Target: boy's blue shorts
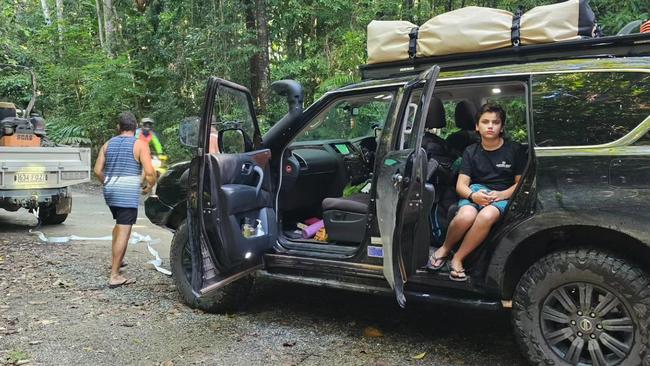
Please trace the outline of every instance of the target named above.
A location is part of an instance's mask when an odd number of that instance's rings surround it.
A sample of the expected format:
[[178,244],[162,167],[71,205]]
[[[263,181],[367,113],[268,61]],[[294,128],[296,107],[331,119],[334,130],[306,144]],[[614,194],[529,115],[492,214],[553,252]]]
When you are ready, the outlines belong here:
[[[501,201],[497,201],[490,204],[500,210],[501,215],[503,215],[508,204],[510,200],[503,200]],[[459,207],[470,205],[474,206],[479,212],[483,208],[477,204],[469,201],[468,199],[459,199]],[[477,192],[483,190],[490,192],[491,190],[486,186],[479,184],[470,184],[470,188],[473,192]]]

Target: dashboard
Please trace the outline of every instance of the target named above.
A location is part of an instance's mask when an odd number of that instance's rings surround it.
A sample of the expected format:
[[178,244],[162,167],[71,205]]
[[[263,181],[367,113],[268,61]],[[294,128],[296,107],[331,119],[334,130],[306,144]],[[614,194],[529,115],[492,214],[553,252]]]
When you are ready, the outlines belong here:
[[323,140],[303,142],[295,142],[288,147],[283,160],[283,181],[281,191],[286,210],[308,205],[320,207],[322,200],[327,197],[341,197],[345,186],[349,184],[356,185],[364,182],[370,177],[376,146],[375,136],[351,140]]

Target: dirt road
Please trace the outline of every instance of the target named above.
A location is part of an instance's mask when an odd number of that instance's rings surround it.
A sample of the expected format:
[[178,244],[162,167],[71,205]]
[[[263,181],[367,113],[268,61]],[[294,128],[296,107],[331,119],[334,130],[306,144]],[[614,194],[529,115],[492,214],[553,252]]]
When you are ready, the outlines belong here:
[[[404,310],[398,309],[393,298],[259,280],[248,305],[239,314],[215,315],[193,310],[181,304],[171,279],[145,263],[152,258],[143,242],[129,246],[125,275],[138,279],[129,287],[111,290],[106,287],[111,243],[100,241],[83,241],[66,244],[43,244],[27,231],[37,223],[34,217],[24,211],[16,213],[0,212],[0,364],[60,365],[377,365],[525,365],[515,345],[508,314],[419,305],[413,305]],[[73,212],[63,225],[41,228],[48,237],[72,235],[94,237],[109,235],[112,227],[111,217],[97,188],[88,186],[75,190]],[[168,250],[172,234],[150,224],[141,209],[134,231],[162,240],[154,248],[159,251],[167,267]]]

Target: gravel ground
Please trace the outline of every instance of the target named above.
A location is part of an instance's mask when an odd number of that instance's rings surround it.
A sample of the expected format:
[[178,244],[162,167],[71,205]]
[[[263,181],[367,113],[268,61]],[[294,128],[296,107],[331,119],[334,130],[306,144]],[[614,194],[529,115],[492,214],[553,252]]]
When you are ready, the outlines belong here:
[[[171,279],[157,272],[144,263],[151,258],[142,243],[132,246],[127,253],[126,275],[138,279],[134,285],[113,290],[106,288],[110,245],[105,242],[74,242],[70,244],[43,244],[25,232],[36,223],[26,214],[0,212],[0,364],[61,365],[339,365],[526,365],[516,346],[508,312],[476,311],[411,303],[406,310],[399,309],[392,297],[381,297],[336,290],[281,283],[262,279],[258,281],[247,307],[235,314],[217,315],[190,309],[181,303]],[[92,236],[104,236],[111,223],[101,198],[92,186],[76,190],[81,200],[64,226],[43,229],[53,236],[67,232]],[[158,247],[164,260],[168,259],[168,242],[170,234],[139,220],[136,230],[162,238],[163,242]]]

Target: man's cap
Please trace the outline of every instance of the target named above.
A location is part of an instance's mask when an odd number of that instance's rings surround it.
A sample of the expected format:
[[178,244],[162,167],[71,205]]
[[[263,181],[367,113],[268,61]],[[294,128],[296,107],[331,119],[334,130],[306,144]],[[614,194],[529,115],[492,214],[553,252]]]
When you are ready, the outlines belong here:
[[7,102],[0,102],[0,109],[16,109],[15,105],[13,103]]
[[154,124],[154,120],[152,118],[146,117],[141,119],[141,124],[152,124],[152,125]]

